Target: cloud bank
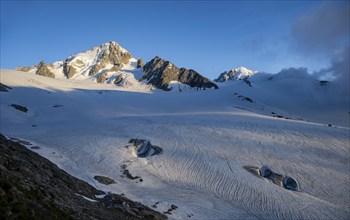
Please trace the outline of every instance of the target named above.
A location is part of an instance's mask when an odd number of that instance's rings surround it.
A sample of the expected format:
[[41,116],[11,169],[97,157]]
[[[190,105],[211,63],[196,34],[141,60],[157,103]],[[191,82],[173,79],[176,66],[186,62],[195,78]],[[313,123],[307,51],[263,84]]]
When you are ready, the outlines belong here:
[[331,55],[335,52],[349,45],[349,28],[350,24],[349,17],[349,2],[335,3],[328,2],[321,5],[305,15],[299,17],[292,27],[292,35],[299,50],[308,55],[322,54]]
[[305,56],[323,57],[327,57],[329,61],[329,67],[320,70],[320,71],[313,73],[316,76],[323,78],[333,79],[334,96],[342,96],[349,100],[350,69],[349,65],[350,35],[350,2],[327,2],[322,4],[309,13],[302,16],[294,23],[292,30],[292,36],[296,49]]

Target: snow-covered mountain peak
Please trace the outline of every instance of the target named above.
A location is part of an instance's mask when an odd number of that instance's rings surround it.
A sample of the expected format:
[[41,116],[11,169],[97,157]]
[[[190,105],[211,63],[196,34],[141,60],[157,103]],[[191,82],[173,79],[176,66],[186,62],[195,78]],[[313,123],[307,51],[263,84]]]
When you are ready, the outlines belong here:
[[126,59],[131,58],[132,56],[126,49],[122,47],[117,43],[113,41],[111,41],[102,44],[89,50],[85,50],[85,51],[80,53],[74,54],[68,57],[65,62],[69,62],[75,59],[76,60],[78,59],[82,61],[85,61],[86,64],[96,64],[100,61],[102,61],[106,63],[106,64],[110,64],[114,65],[120,63],[126,63]]
[[239,67],[233,70],[237,73],[243,74],[247,76],[251,76],[257,72],[257,71],[250,70],[244,67]]
[[245,79],[250,77],[258,72],[259,71],[254,71],[242,66],[237,68],[233,68],[229,71],[226,71],[220,74],[220,76],[216,79],[213,81],[220,82],[224,82],[230,80],[236,80]]
[[101,45],[102,48],[109,48],[111,50],[112,47],[114,50],[118,50],[122,52],[123,53],[129,53],[129,51],[128,51],[117,43],[118,42],[112,41],[108,41],[110,42],[107,42]]
[[[135,75],[138,80],[142,74],[138,64],[139,62],[125,49],[116,42],[114,41],[110,41],[85,51],[71,55],[62,61],[58,61],[47,65],[42,61],[42,65],[38,65],[29,67],[20,67],[16,70],[35,73],[44,76],[49,76],[52,78],[57,78],[93,81],[99,83],[115,84],[119,86],[150,88],[152,86],[146,86],[136,80],[133,74]],[[123,80],[123,84],[119,83]],[[132,80],[129,83],[128,80]]]
[[92,48],[88,50],[82,51],[84,52],[74,54],[70,56],[66,59],[66,61],[70,61],[72,59],[79,57],[89,58],[92,60],[94,59],[96,55],[101,55],[104,53],[114,53],[118,52],[124,54],[129,53],[130,55],[130,52],[128,51],[117,43],[118,42],[112,41],[108,42],[107,42],[100,45]]

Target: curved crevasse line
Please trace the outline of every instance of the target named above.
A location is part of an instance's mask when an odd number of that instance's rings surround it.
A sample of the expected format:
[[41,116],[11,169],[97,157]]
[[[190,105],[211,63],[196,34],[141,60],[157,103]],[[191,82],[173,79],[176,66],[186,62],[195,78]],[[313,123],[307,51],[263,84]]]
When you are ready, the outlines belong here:
[[[171,172],[177,175],[173,175],[170,181],[172,183],[180,183],[203,191],[207,191],[224,198],[231,199],[236,205],[248,210],[258,216],[273,218],[308,218],[312,216],[312,213],[319,213],[318,218],[325,215],[320,213],[319,208],[315,210],[308,208],[304,208],[304,213],[297,214],[298,208],[291,209],[287,206],[282,204],[287,203],[282,199],[280,199],[269,196],[270,192],[256,190],[256,188],[252,186],[240,181],[239,172],[236,176],[228,170],[227,166],[225,167],[222,165],[214,168],[203,162],[209,159],[204,156],[192,149],[193,150],[187,150],[183,153],[176,152],[175,155],[171,155],[171,158],[176,158],[174,161],[169,158],[166,159],[166,163],[171,164],[166,167],[172,167]],[[303,207],[299,205],[297,199],[294,199],[292,203],[296,203],[290,207]],[[324,207],[325,210],[329,210],[326,214],[330,211],[328,207]],[[293,212],[293,216],[289,215]]]

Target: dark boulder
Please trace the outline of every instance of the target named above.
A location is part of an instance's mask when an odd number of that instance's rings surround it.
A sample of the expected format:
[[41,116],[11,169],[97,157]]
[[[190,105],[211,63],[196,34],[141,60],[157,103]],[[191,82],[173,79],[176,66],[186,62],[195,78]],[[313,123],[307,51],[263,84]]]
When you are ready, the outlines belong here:
[[28,108],[24,106],[17,104],[11,104],[10,106],[16,109],[17,110],[21,111],[25,113],[28,112]]

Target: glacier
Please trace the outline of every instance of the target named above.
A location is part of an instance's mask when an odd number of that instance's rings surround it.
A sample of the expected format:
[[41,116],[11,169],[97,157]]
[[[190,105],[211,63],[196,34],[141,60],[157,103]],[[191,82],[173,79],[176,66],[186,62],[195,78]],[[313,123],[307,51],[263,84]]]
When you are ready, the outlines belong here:
[[[167,212],[170,219],[347,219],[350,214],[350,175],[349,116],[347,107],[338,103],[329,106],[329,100],[323,100],[325,91],[310,79],[267,80],[258,78],[258,74],[251,76],[252,88],[241,81],[232,81],[221,84],[218,90],[170,92],[133,87],[121,87],[84,81],[46,78],[38,75],[10,70],[1,70],[1,83],[11,88],[6,92],[1,92],[0,132],[10,138],[17,138],[40,148],[31,149],[47,158],[69,173],[106,192],[122,193],[131,199],[139,201],[161,212]],[[300,190],[293,191],[272,183],[269,179],[257,176],[247,171],[246,166],[261,167],[265,165],[276,173],[291,177],[299,182]],[[163,153],[151,156],[136,157],[129,139],[144,139],[161,148]],[[115,180],[116,184],[104,185],[93,179],[97,175],[106,176]],[[127,167],[131,174],[140,178],[133,179],[125,178],[122,167]],[[10,104],[18,104],[29,109],[26,113],[14,109]],[[250,98],[253,102],[242,99],[239,95]]]

